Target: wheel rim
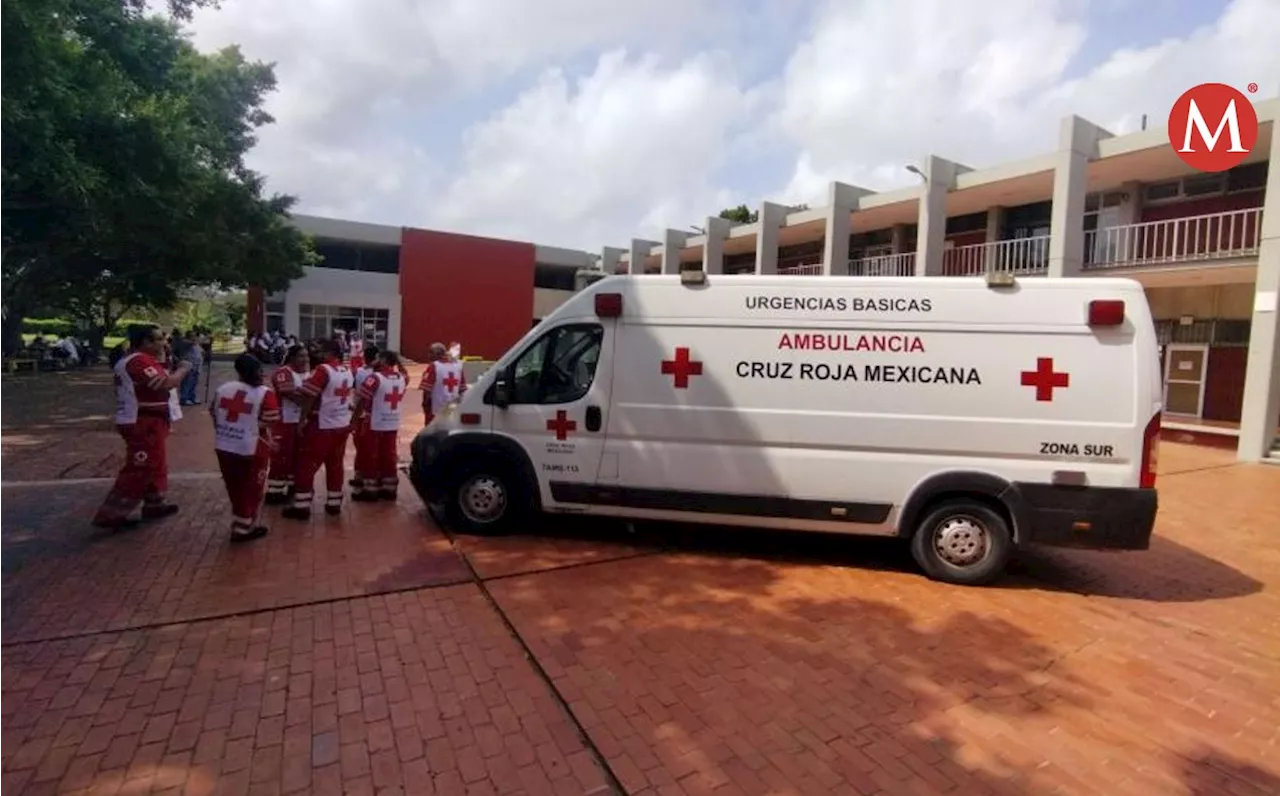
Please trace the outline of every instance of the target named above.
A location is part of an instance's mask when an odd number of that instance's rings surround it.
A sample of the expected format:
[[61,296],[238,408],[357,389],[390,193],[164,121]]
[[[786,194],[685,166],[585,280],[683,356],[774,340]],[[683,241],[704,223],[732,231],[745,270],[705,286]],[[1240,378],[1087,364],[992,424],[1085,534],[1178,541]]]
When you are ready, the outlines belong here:
[[933,547],[938,556],[945,562],[953,566],[964,568],[975,566],[980,563],[990,554],[990,535],[985,525],[973,517],[962,515],[950,517],[937,525],[933,534]]
[[460,510],[469,521],[479,524],[492,523],[501,517],[507,504],[507,494],[504,486],[498,478],[484,474],[477,474],[468,478],[460,488],[458,500]]

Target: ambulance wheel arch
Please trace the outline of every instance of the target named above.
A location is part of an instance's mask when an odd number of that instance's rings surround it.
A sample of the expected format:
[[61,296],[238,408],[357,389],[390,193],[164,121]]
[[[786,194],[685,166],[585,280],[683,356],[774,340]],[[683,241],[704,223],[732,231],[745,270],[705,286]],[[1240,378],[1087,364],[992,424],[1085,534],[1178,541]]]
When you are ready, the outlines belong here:
[[922,481],[912,492],[899,515],[898,536],[910,539],[913,557],[930,578],[958,584],[976,585],[988,582],[1001,574],[1017,543],[1016,507],[1009,506],[1007,500],[1017,493],[1007,481],[988,472],[954,471],[936,474]]
[[[444,474],[445,518],[458,529],[472,533],[499,533],[521,518],[539,511],[541,502],[533,465],[524,449],[514,440],[502,436],[482,434],[462,434],[448,437],[439,454],[438,472]],[[491,505],[494,512],[490,518],[483,515],[486,502]]]

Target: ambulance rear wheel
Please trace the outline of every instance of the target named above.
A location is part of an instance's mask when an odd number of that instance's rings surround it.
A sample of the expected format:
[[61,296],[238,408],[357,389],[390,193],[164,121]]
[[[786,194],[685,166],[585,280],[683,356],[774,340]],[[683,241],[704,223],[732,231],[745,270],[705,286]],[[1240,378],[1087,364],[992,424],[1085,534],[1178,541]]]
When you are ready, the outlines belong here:
[[474,534],[496,534],[505,531],[521,512],[523,493],[516,481],[500,463],[481,461],[462,468],[454,480],[448,496],[447,511],[449,524],[461,531]]
[[931,579],[961,585],[978,585],[989,583],[1002,573],[1012,552],[1013,546],[1009,525],[1002,515],[980,501],[954,498],[931,507],[918,526],[912,538],[912,553],[917,563]]

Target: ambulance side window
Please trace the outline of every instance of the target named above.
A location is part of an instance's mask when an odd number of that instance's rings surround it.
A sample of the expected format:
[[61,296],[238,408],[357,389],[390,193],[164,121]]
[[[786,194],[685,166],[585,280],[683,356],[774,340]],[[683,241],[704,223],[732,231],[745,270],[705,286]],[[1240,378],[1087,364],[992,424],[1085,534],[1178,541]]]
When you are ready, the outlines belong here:
[[513,365],[512,404],[556,404],[572,402],[585,396],[593,382],[603,337],[603,328],[594,323],[559,327],[550,331],[534,343],[519,356]]

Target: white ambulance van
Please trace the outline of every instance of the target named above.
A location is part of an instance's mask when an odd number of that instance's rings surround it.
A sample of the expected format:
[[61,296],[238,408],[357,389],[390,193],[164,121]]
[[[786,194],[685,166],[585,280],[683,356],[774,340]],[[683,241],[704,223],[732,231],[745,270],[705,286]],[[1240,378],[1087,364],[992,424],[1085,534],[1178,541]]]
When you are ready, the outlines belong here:
[[411,480],[437,518],[468,532],[493,532],[534,511],[902,537],[927,575],[944,581],[977,585],[998,576],[1014,549],[1034,545],[1121,550],[1147,549],[1156,516],[1155,472],[1161,396],[1157,343],[1145,292],[1134,280],[1096,278],[875,278],[712,275],[692,272],[676,276],[610,276],[574,295],[501,358],[454,408],[438,417],[414,440]]

